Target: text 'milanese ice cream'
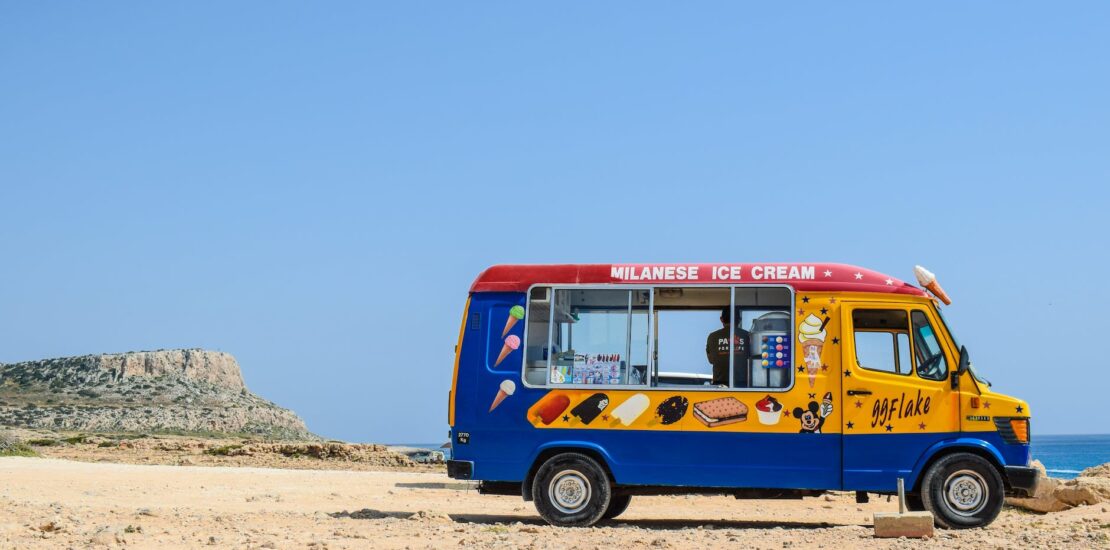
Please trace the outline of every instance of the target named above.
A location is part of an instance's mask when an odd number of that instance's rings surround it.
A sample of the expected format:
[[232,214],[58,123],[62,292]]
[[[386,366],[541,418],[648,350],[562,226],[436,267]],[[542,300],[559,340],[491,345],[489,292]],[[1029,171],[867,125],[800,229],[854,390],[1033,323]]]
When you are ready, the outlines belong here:
[[504,344],[499,356],[494,365],[496,367],[513,351],[519,348],[521,342],[519,337],[515,335],[511,335],[505,338]]
[[646,411],[650,404],[650,400],[645,394],[637,393],[629,398],[614,409],[611,416],[620,421],[620,423],[627,427]]
[[951,301],[949,297],[937,281],[935,275],[922,266],[917,265],[914,269],[916,279],[921,285],[927,289],[946,305],[951,305]]
[[806,364],[809,386],[814,387],[816,375],[821,366],[821,353],[827,333],[824,328],[825,324],[820,318],[811,313],[803,320],[798,329],[798,339],[802,345],[803,356]]
[[508,335],[509,332],[518,321],[523,319],[525,312],[524,307],[517,305],[511,308],[503,330],[502,337],[503,338]]
[[491,412],[506,398],[515,392],[516,386],[512,380],[505,379],[507,380],[502,381],[499,387],[499,390],[488,411]]

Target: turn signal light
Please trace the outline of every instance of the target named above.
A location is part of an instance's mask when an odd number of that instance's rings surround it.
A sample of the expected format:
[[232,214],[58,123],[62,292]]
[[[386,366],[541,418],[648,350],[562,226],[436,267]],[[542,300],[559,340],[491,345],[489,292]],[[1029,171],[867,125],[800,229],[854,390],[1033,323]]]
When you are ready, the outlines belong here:
[[1017,440],[1022,443],[1029,443],[1029,420],[1024,418],[1022,419],[1010,419],[1010,425]]

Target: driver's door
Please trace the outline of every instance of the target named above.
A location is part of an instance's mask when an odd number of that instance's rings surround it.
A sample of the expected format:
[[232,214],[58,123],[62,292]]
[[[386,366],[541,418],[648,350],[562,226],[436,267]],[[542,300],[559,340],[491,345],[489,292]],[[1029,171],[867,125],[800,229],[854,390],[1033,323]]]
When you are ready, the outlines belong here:
[[850,490],[890,491],[895,489],[897,477],[906,478],[924,452],[936,442],[953,436],[959,429],[959,394],[951,390],[948,372],[957,368],[954,359],[940,340],[937,328],[941,324],[925,306],[861,303],[844,304],[842,310],[844,331],[842,397],[843,401],[843,487]]

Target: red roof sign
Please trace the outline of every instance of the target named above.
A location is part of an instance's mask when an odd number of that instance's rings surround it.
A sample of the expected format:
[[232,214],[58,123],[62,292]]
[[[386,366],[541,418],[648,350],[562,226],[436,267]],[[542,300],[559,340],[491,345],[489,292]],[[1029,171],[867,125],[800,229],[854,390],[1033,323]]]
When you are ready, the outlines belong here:
[[471,288],[471,292],[522,292],[537,284],[767,284],[787,284],[800,291],[847,291],[893,293],[927,296],[924,291],[903,281],[878,272],[846,264],[804,263],[723,263],[719,264],[573,264],[551,265],[499,265],[490,267],[478,276]]

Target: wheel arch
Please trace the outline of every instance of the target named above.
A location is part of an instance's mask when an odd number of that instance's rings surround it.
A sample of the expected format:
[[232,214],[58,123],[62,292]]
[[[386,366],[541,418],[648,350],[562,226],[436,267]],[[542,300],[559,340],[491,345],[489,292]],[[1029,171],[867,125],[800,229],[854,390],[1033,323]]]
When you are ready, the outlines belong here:
[[919,492],[924,474],[932,465],[943,457],[962,452],[977,455],[987,460],[996,470],[1003,481],[1005,488],[1010,489],[1004,467],[1005,461],[998,449],[988,442],[981,439],[964,437],[955,439],[942,441],[935,444],[924,452],[911,472],[910,487],[912,492]]
[[613,484],[616,484],[616,479],[610,466],[611,458],[604,448],[593,443],[578,441],[564,441],[560,442],[550,442],[540,446],[535,451],[528,471],[522,483],[522,494],[525,501],[533,501],[532,485],[535,475],[542,464],[552,457],[567,452],[583,454],[597,461]]

